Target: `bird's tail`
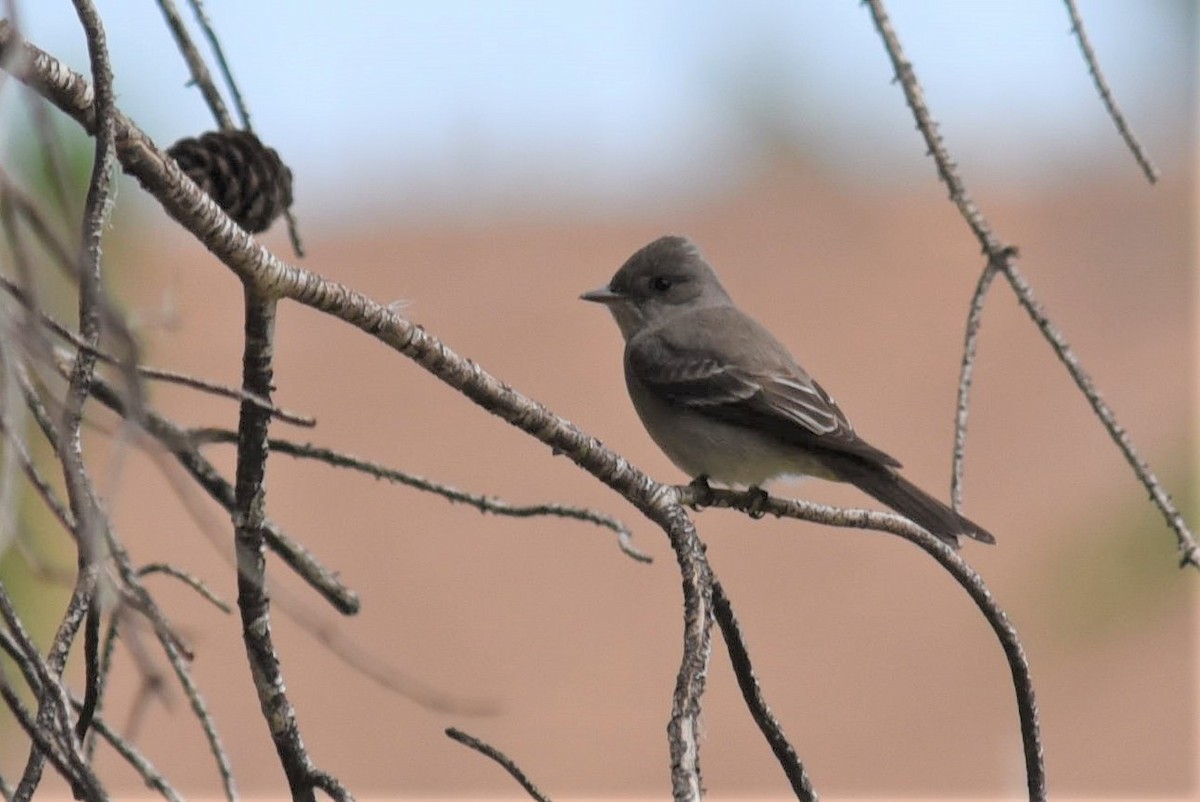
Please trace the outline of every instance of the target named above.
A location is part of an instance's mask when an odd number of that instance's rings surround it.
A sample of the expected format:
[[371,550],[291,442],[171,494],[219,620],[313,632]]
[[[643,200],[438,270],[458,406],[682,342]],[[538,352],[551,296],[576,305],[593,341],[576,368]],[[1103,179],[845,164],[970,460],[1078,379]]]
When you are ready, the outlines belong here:
[[843,480],[849,482],[920,526],[952,547],[958,548],[957,536],[962,535],[991,545],[996,539],[986,530],[966,517],[957,513],[889,468],[858,461],[852,468],[838,472]]

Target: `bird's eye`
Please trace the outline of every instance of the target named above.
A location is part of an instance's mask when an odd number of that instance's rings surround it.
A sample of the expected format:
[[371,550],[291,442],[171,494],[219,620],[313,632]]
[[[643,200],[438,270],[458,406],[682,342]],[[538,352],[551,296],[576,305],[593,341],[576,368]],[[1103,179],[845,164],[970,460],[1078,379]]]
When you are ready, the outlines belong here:
[[650,287],[655,291],[660,292],[664,292],[670,289],[673,283],[669,276],[653,276],[650,281]]

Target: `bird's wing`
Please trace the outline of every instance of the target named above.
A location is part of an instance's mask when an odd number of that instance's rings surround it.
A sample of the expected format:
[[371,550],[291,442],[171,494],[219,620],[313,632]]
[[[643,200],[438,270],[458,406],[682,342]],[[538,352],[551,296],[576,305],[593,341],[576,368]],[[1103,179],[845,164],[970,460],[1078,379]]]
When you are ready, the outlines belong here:
[[831,396],[798,365],[784,347],[761,325],[732,306],[692,311],[693,320],[686,326],[667,325],[632,337],[626,348],[627,369],[649,391],[670,404],[685,407],[721,420],[764,431],[796,445],[850,453],[884,465],[899,467],[898,461],[860,439]]

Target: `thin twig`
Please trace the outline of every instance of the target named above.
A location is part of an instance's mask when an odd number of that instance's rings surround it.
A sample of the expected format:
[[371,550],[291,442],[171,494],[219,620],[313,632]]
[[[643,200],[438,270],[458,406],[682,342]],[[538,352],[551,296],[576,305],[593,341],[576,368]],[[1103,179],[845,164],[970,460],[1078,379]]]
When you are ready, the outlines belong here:
[[[226,84],[233,98],[244,128],[247,132],[253,130],[247,105],[232,72],[222,46],[213,26],[206,13],[200,0],[189,0],[195,16],[214,53]],[[290,241],[296,255],[301,258],[305,256],[305,250],[300,233],[298,222],[291,206],[283,209]],[[229,129],[233,127],[232,121],[228,119],[228,113],[222,108],[224,116],[219,118],[222,129]],[[168,2],[171,0],[160,0],[160,2]]]
[[[286,534],[268,519],[265,523],[265,535],[268,546],[296,573],[340,612],[349,615],[357,613],[361,607],[358,595],[338,577],[336,572],[323,565],[306,547]],[[160,414],[147,409],[143,423],[148,434],[160,442],[209,495],[229,512],[233,511],[235,503],[234,488],[188,439],[185,431]],[[98,376],[94,379],[92,391],[95,398],[118,414],[124,416],[128,414],[124,401],[113,386],[102,377]]]
[[70,512],[58,497],[46,478],[42,475],[24,443],[12,430],[1,411],[0,413],[0,431],[8,442],[6,452],[13,455],[18,459],[27,479],[59,523],[69,532],[74,531],[75,523]]
[[84,642],[85,652],[85,692],[83,701],[78,710],[78,717],[75,730],[76,737],[82,744],[92,723],[99,703],[99,697],[102,690],[100,631],[101,619],[100,606],[94,603],[89,606],[85,623]]
[[831,526],[869,529],[897,535],[916,544],[936,559],[968,593],[993,629],[1004,651],[1013,681],[1023,743],[1030,801],[1044,802],[1047,797],[1038,714],[1029,666],[1017,632],[980,577],[952,548],[900,515],[867,510],[835,507],[800,500],[761,495],[752,491],[736,491],[720,488],[710,488],[702,492],[692,485],[676,487],[681,502],[687,504],[705,503],[709,506],[731,508],[752,514],[765,514],[815,522]]
[[[72,219],[78,216],[78,211],[73,204],[70,189],[72,182],[69,177],[63,147],[47,108],[34,94],[24,96],[29,106],[36,133],[36,140],[43,158],[49,191],[57,204],[63,219]],[[8,0],[4,5],[3,14],[15,30],[20,31],[22,27],[20,16],[20,4],[14,0]]]
[[[442,496],[453,503],[464,503],[482,512],[518,518],[545,516],[561,517],[595,524],[617,533],[619,547],[628,556],[640,562],[650,563],[653,559],[632,545],[630,528],[618,519],[588,508],[550,502],[530,505],[517,505],[496,497],[472,493],[328,448],[271,437],[268,444],[271,450],[298,458],[317,460],[333,466],[346,468],[362,472],[374,477]],[[195,444],[237,442],[237,432],[216,428],[197,428],[189,430],[188,435]]]
[[[67,727],[71,717],[58,682],[81,621],[88,615],[97,588],[99,552],[97,533],[101,530],[101,513],[93,499],[82,453],[81,427],[83,405],[88,395],[95,359],[80,351],[76,356],[69,380],[62,419],[63,432],[55,448],[63,469],[69,505],[75,521],[78,572],[75,587],[50,649],[46,662],[56,681],[43,684],[36,725],[45,727],[55,716]],[[115,159],[114,91],[103,24],[90,0],[74,0],[75,10],[85,34],[94,88],[95,140],[93,162],[84,209],[79,267],[79,329],[82,338],[91,346],[98,342],[101,328],[100,297],[102,238],[112,196],[112,170]],[[45,754],[34,744],[15,794],[18,799],[30,799],[40,783]],[[73,782],[76,796],[95,792],[78,781]],[[68,736],[68,750],[75,752],[75,741]]]
[[[109,214],[112,189],[112,168],[115,157],[115,112],[112,76],[102,22],[90,0],[73,0],[87,39],[95,96],[93,106],[96,117],[95,146],[91,177],[85,203],[81,260],[79,270],[79,330],[81,338],[94,349],[100,337],[101,257],[104,226]],[[77,353],[69,382],[64,409],[60,456],[63,466],[69,502],[81,531],[77,534],[82,561],[92,561],[96,556],[87,552],[95,546],[95,533],[101,530],[96,520],[100,513],[92,502],[82,454],[81,432],[82,412],[94,371],[95,359],[88,351]]]
[[229,802],[237,802],[238,794],[230,760],[204,697],[191,675],[189,664],[192,655],[186,654],[181,641],[172,629],[154,600],[142,585],[127,553],[117,539],[109,536],[108,543],[112,560],[128,593],[123,596],[125,602],[149,621],[157,639],[204,733],[221,779],[223,792]]
[[1189,565],[1200,569],[1200,548],[1190,528],[1157,477],[1142,457],[1113,413],[1079,363],[1077,356],[1034,298],[1031,288],[1018,271],[1015,260],[1016,250],[999,240],[968,193],[924,100],[923,92],[912,66],[907,60],[881,0],[864,0],[871,13],[920,132],[937,167],[939,176],[947,185],[950,197],[981,244],[989,262],[1004,273],[1020,304],[1031,317],[1093,409],[1176,536],[1181,567]]
[[1005,262],[1003,271],[1021,306],[1025,309],[1083,394],[1141,483],[1148,490],[1150,497],[1168,525],[1175,533],[1180,554],[1180,567],[1190,566],[1200,569],[1200,549],[1190,528],[1168,492],[1139,452],[1081,364],[1077,356],[1036,299],[1030,286],[1013,262]]
[[445,730],[445,734],[450,738],[474,750],[496,762],[510,774],[536,802],[550,802],[550,798],[544,795],[512,759],[496,748],[485,742],[454,727],[450,727]]
[[[78,793],[81,799],[100,802],[108,799],[102,786],[90,767],[79,759],[76,753],[53,739],[44,727],[39,726],[8,681],[2,669],[0,669],[0,695],[18,723],[30,738],[31,743],[55,769]],[[28,800],[32,798],[19,787],[14,790],[6,790],[6,797],[15,800]]]
[[714,616],[722,634],[738,684],[747,707],[783,770],[798,800],[802,802],[817,802],[818,797],[794,748],[788,740],[779,721],[775,718],[766,702],[752,665],[742,631],[721,583],[714,577],[712,589]]
[[198,86],[218,125],[223,131],[235,128],[228,110],[215,85],[203,59],[187,31],[186,27],[172,0],[157,0],[159,6],[191,73],[193,85]]
[[158,792],[170,802],[183,802],[183,798],[169,783],[166,779],[134,745],[120,736],[100,717],[95,717],[92,722],[93,730],[112,746],[117,753],[137,772],[146,786]]
[[[18,214],[38,239],[54,261],[68,278],[77,284],[81,281],[77,261],[68,248],[55,233],[36,202],[0,170],[0,192],[14,213]],[[143,407],[141,386],[132,368],[140,363],[138,343],[124,316],[109,301],[102,286],[95,299],[101,322],[125,357],[108,356],[108,360],[122,371],[134,411]],[[37,299],[35,282],[22,280],[25,286],[19,299],[30,313],[42,309]],[[38,338],[33,344],[36,354],[41,332],[32,327]],[[76,334],[74,340],[86,344],[87,340]],[[1,19],[0,34],[4,33]]]
[[1063,0],[1071,20],[1072,30],[1078,42],[1090,75],[1111,119],[1149,182],[1153,184],[1157,181],[1159,174],[1142,145],[1128,125],[1102,72],[1086,31],[1080,14],[1074,0]]
[[138,575],[144,577],[153,573],[161,573],[172,577],[181,581],[223,612],[229,615],[232,611],[231,606],[215,594],[203,581],[191,574],[173,565],[166,563],[152,563],[143,566],[137,570]]
[[961,364],[957,398],[951,484],[951,497],[953,509],[960,510],[962,506],[963,480],[965,465],[966,441],[971,387],[973,380],[979,333],[987,294],[997,271],[990,261],[984,268],[970,302]]
[[[118,625],[119,615],[110,615],[108,626],[103,642],[101,653],[97,684],[99,688],[95,714],[98,718],[103,707],[104,693],[105,687],[110,676],[119,630]],[[95,752],[96,742],[96,729],[91,729],[83,745],[86,760],[91,763]]]
[[321,789],[336,802],[355,802],[355,797],[337,778],[325,771],[315,768],[310,774],[310,780],[314,788]]
[[[311,428],[316,425],[316,420],[310,416],[303,415],[278,407],[239,388],[231,387],[179,372],[139,364],[133,367],[137,375],[145,378],[169,382],[223,397],[241,401],[246,400],[267,410],[277,419],[300,427]],[[0,287],[39,319],[40,324],[71,344],[107,364],[122,366],[121,360],[99,348],[88,344],[84,339],[45,312],[37,310],[33,298],[23,289],[0,275]]]
[[222,46],[200,0],[189,0],[189,4],[216,57],[218,65],[232,96],[244,129],[248,131],[252,130],[249,111],[228,63]]
[[[44,664],[38,656],[39,671],[38,706],[35,727],[43,732],[55,727],[61,731],[61,746],[69,762],[83,762],[77,751],[66,692],[60,681],[70,648],[92,602],[96,586],[97,573],[94,566],[81,566],[72,593],[57,629]],[[19,800],[31,800],[41,781],[46,754],[42,744],[35,739],[31,744],[31,749],[14,796]],[[87,789],[81,777],[72,779],[76,794],[92,794],[89,798],[99,798],[104,795],[95,789]],[[7,613],[6,620],[11,631],[14,627],[11,618]],[[0,597],[7,597],[7,593],[0,593]]]

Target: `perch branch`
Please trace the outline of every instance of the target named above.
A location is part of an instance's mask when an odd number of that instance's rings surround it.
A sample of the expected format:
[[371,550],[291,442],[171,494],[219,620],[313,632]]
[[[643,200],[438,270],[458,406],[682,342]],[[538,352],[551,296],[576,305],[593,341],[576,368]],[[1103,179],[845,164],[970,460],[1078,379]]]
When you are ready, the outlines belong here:
[[1034,690],[1027,660],[1017,632],[980,577],[952,548],[900,515],[867,510],[835,507],[794,499],[784,499],[772,496],[763,499],[759,493],[715,488],[699,491],[693,485],[675,488],[682,502],[688,504],[703,503],[710,506],[732,508],[751,514],[766,514],[809,521],[831,526],[870,529],[897,535],[917,545],[936,559],[966,591],[993,629],[1005,654],[1013,681],[1023,744],[1030,801],[1045,802],[1046,792],[1041,738]]

